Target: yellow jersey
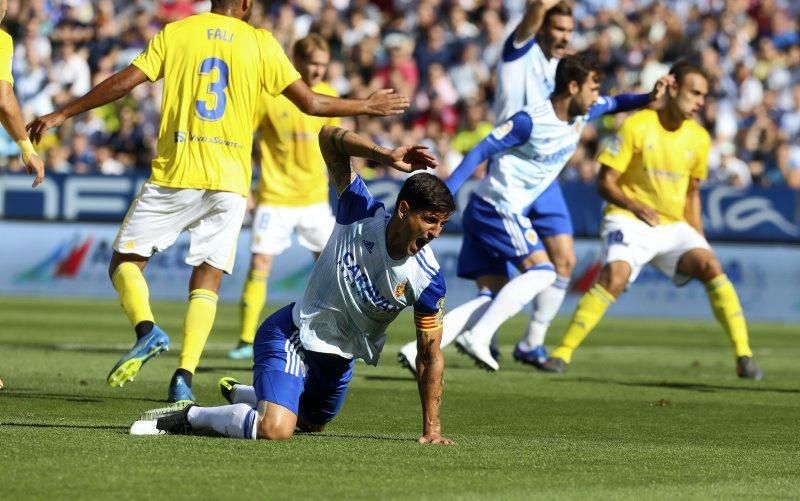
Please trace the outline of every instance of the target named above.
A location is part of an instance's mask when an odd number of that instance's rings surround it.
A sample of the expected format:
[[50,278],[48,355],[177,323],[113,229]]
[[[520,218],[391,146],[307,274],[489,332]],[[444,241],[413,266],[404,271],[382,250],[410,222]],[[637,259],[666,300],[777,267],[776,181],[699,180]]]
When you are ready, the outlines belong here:
[[203,189],[233,192],[248,196],[252,174],[251,160],[253,127],[256,113],[264,92],[276,96],[300,76],[279,44],[268,31],[255,28],[236,18],[210,13],[203,13],[169,24],[151,40],[147,47],[132,63],[152,81],[163,78],[162,116],[156,154],[152,164],[151,182],[164,187]]
[[12,74],[13,51],[14,53],[13,41],[10,35],[4,31],[0,29],[0,81],[5,81],[13,85],[14,81]]
[[[305,114],[283,95],[272,98],[267,98],[263,100],[259,114],[258,133],[258,142],[261,155],[261,175],[257,195],[257,203],[275,206],[307,206],[328,201],[328,184],[327,169],[319,147],[318,134],[324,125],[336,126],[340,124],[340,118],[313,117]],[[338,97],[337,92],[327,83],[321,82],[311,88],[317,93]]]
[[[704,180],[707,176],[707,162],[710,145],[710,137],[707,131],[694,120],[685,120],[676,131],[668,131],[662,127],[656,111],[647,109],[637,112],[626,119],[614,139],[603,150],[597,159],[600,163],[620,172],[619,184],[623,192],[628,198],[653,208],[659,213],[662,225],[685,220],[685,208],[690,178]],[[605,211],[606,215],[619,214],[635,218],[631,212],[609,202]]]

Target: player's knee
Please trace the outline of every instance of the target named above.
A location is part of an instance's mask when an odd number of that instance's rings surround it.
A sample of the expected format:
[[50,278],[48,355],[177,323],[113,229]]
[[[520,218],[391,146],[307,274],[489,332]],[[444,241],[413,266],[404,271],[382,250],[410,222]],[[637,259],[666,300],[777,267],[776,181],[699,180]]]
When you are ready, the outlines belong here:
[[295,429],[295,424],[287,421],[289,420],[276,420],[266,417],[258,423],[257,434],[257,439],[270,440],[288,440],[293,436]]
[[710,256],[700,261],[698,268],[698,276],[697,278],[703,282],[709,281],[723,274],[723,270],[721,265],[715,257]]
[[551,260],[555,268],[555,270],[558,276],[567,277],[571,276],[576,264],[576,257],[574,251],[570,251],[551,256]]
[[598,283],[615,297],[619,297],[624,291],[627,285],[629,274],[628,270],[620,266],[607,265],[602,271]]

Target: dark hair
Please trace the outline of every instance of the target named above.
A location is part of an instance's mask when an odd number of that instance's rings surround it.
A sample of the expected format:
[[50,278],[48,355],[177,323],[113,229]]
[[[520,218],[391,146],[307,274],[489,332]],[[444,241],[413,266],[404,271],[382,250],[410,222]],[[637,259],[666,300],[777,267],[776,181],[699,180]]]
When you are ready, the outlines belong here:
[[406,201],[412,210],[418,210],[450,214],[454,212],[456,208],[453,196],[446,184],[439,178],[432,174],[423,172],[411,176],[406,180],[397,196],[396,207],[402,200]]
[[569,55],[561,59],[557,66],[555,77],[555,83],[554,94],[560,94],[566,92],[570,81],[576,81],[579,85],[583,85],[586,81],[591,72],[595,73],[595,81],[599,81],[603,76],[601,68],[596,59],[580,54]]
[[559,15],[572,17],[573,13],[571,8],[566,2],[561,2],[548,10],[546,12],[543,19],[542,26],[547,26],[551,18]]
[[679,61],[673,64],[670,70],[669,74],[674,76],[679,86],[682,83],[686,76],[693,73],[698,74],[708,81],[708,76],[704,70],[700,66],[689,61],[682,60],[684,61]]

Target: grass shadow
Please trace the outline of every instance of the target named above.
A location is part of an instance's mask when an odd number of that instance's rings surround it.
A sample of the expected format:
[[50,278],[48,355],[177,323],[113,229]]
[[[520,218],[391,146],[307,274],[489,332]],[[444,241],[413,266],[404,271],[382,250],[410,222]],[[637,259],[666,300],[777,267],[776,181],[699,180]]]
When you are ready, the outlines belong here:
[[633,387],[658,388],[683,390],[696,392],[713,393],[723,391],[766,392],[792,394],[800,394],[800,389],[786,388],[775,388],[756,386],[742,386],[714,385],[699,383],[692,383],[661,381],[644,382],[626,381],[622,381],[589,377],[580,377],[572,381],[597,383]]
[[96,425],[74,424],[31,423],[7,422],[0,422],[0,428],[8,426],[9,427],[20,427],[43,428],[66,429],[82,429],[105,430],[127,430],[128,426],[114,425]]
[[106,396],[90,395],[81,396],[80,394],[44,393],[38,393],[33,390],[20,388],[12,390],[6,389],[0,391],[0,399],[9,398],[41,399],[44,400],[61,400],[69,402],[102,403],[103,401],[116,400],[122,400],[137,401],[162,404],[166,401],[162,399],[139,397]]
[[201,366],[196,368],[196,373],[214,373],[243,372],[252,373],[252,366],[244,366],[222,365],[214,365],[208,366]]
[[409,381],[416,381],[411,375],[405,376],[398,376],[376,375],[363,375],[362,378],[369,381],[401,381],[405,383]]

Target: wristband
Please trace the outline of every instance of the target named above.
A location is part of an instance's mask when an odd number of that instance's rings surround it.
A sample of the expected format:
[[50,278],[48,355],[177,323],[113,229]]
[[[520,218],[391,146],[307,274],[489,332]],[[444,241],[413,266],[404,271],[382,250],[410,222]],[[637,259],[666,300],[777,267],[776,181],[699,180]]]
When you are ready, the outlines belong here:
[[38,155],[34,147],[29,138],[24,139],[16,142],[20,150],[23,161],[26,165],[29,161],[31,156]]

